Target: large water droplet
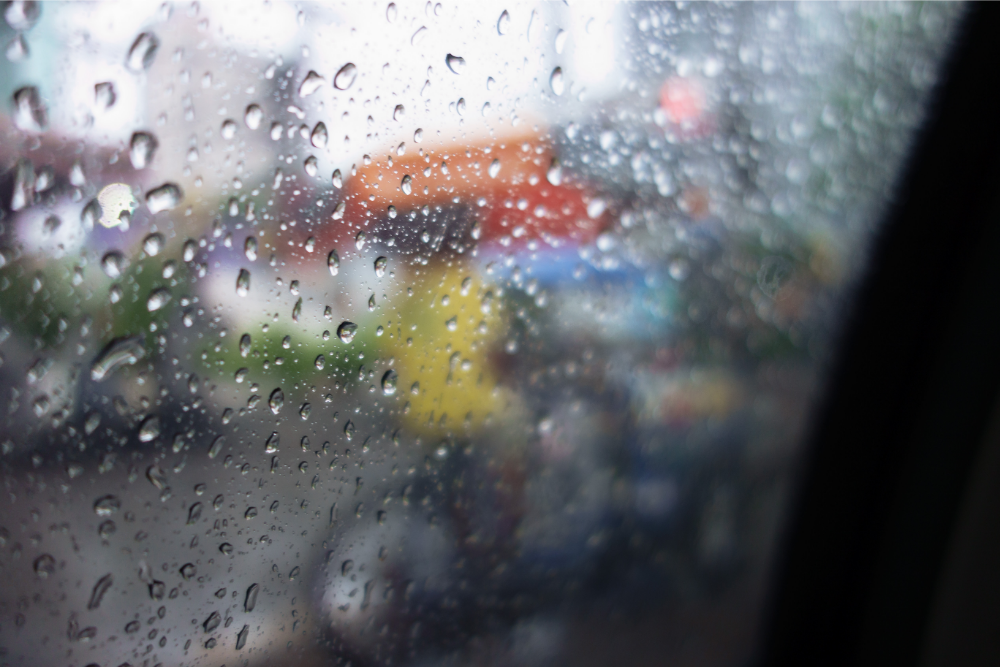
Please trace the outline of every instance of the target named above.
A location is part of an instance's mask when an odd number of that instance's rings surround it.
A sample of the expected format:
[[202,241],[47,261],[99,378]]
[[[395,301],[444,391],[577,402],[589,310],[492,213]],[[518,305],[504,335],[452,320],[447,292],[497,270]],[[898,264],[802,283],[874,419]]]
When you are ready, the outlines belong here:
[[409,195],[412,193],[412,177],[407,174],[402,178],[401,183],[401,189],[404,194]]
[[326,126],[323,122],[318,122],[313,129],[310,136],[310,140],[313,146],[317,148],[324,148],[328,142],[328,134]]
[[397,9],[395,3],[389,3],[386,10],[386,17],[387,21],[391,23],[395,21],[397,14]]
[[496,178],[500,170],[501,166],[499,159],[494,159],[490,165],[488,169],[488,173],[491,178]]
[[342,175],[340,169],[335,169],[332,175],[332,182],[333,186],[339,189],[343,187],[343,182]]
[[555,67],[550,76],[550,85],[553,92],[556,96],[561,96],[564,91],[564,85],[563,72],[561,67]]
[[239,350],[241,357],[246,358],[249,354],[251,347],[251,336],[248,334],[243,334],[240,339],[239,344]]
[[336,276],[339,272],[340,262],[339,257],[336,250],[332,249],[328,255],[327,264],[328,262],[328,267],[332,276]]
[[389,369],[384,374],[381,381],[382,390],[384,395],[391,396],[395,394],[397,386],[398,376],[395,370]]
[[118,279],[122,274],[124,270],[128,265],[128,261],[120,251],[110,251],[104,255],[101,262],[101,266],[105,274],[112,279]]
[[133,43],[128,53],[126,60],[126,67],[132,71],[137,73],[149,68],[152,64],[157,53],[160,43],[158,38],[153,32],[144,32],[139,35]]
[[196,575],[197,571],[195,565],[191,563],[187,563],[180,568],[180,573],[182,577],[186,580],[190,580]]
[[153,134],[146,132],[136,132],[131,136],[129,156],[132,166],[136,169],[142,169],[148,166],[152,160],[158,147],[158,142],[156,138]]
[[560,29],[557,33],[554,40],[554,44],[555,50],[557,54],[562,54],[563,52],[568,34],[566,30]]
[[250,262],[256,261],[257,255],[258,243],[255,236],[248,236],[245,241],[244,248],[245,255]]
[[97,516],[104,517],[109,516],[119,511],[121,504],[120,500],[115,495],[105,495],[96,500],[93,507],[94,511]]
[[113,575],[110,573],[105,575],[98,580],[93,588],[87,607],[88,610],[93,610],[98,608],[105,594],[113,584]]
[[17,31],[26,31],[32,28],[38,20],[40,16],[42,3],[33,1],[15,1],[7,4],[4,13],[4,17],[9,26]]
[[451,71],[456,74],[461,74],[465,67],[466,63],[464,58],[449,53],[446,56],[446,64]]
[[365,231],[359,231],[355,238],[355,245],[358,250],[362,250],[366,242],[367,237]]
[[234,138],[237,130],[237,124],[231,119],[227,119],[222,123],[220,132],[223,139],[230,140]]
[[166,183],[148,192],[146,196],[146,204],[151,213],[155,214],[159,212],[173,209],[180,203],[183,198],[183,192],[175,183]]
[[374,264],[374,268],[376,276],[380,278],[384,276],[387,264],[387,257],[381,256],[375,260]]
[[41,98],[38,89],[33,86],[28,86],[18,89],[13,95],[13,120],[16,127],[24,131],[35,132],[42,132],[47,125],[47,109]]
[[428,31],[425,26],[420,26],[414,33],[411,37],[411,46],[418,46],[422,42],[426,35]]
[[504,10],[501,14],[498,20],[497,24],[497,28],[498,34],[502,36],[508,34],[510,27],[510,16],[507,10]]
[[150,312],[154,312],[160,309],[168,303],[171,299],[171,292],[166,288],[158,288],[151,293],[147,300],[147,310]]
[[249,629],[249,625],[245,624],[239,632],[237,638],[235,649],[238,651],[243,649],[246,643],[248,635]]
[[339,90],[346,90],[350,88],[356,79],[357,73],[357,69],[355,65],[349,62],[342,67],[337,73],[334,78],[334,86]]
[[166,475],[162,468],[155,464],[147,467],[146,476],[152,485],[159,490],[163,490],[167,485],[167,480]]
[[113,371],[122,366],[134,364],[145,355],[142,336],[114,339],[101,353],[92,365],[91,370],[91,377],[93,381],[100,382],[110,375]]
[[241,268],[236,283],[236,294],[244,298],[248,294],[250,287],[250,279],[251,277],[249,271]]
[[53,556],[47,554],[43,554],[36,558],[33,565],[36,575],[42,579],[47,579],[49,576],[54,574],[56,569],[56,562]]
[[304,170],[308,176],[313,177],[317,176],[318,170],[318,159],[314,156],[308,156],[304,162]]
[[141,424],[138,435],[140,442],[147,443],[153,441],[160,433],[160,421],[158,417],[154,415],[152,415],[145,418]]
[[269,407],[273,414],[277,415],[280,411],[284,402],[284,394],[280,387],[271,392],[268,402]]
[[254,130],[259,128],[264,117],[264,114],[260,106],[256,104],[251,104],[245,109],[244,119],[245,123],[249,129]]
[[257,600],[259,589],[258,584],[254,583],[248,589],[246,593],[244,605],[244,612],[249,613],[254,610]]
[[213,611],[207,619],[203,623],[203,629],[205,633],[209,633],[213,631],[221,624],[222,620],[221,615],[217,611]]
[[324,78],[314,71],[310,70],[300,85],[298,92],[300,97],[308,97],[314,93],[324,84]]
[[117,100],[117,96],[114,83],[110,82],[102,82],[95,84],[95,105],[102,110],[106,110],[112,107]]
[[401,103],[395,106],[393,113],[393,121],[400,121],[405,114],[405,108]]
[[202,503],[198,502],[192,504],[189,510],[188,514],[187,525],[191,525],[197,523],[201,516],[202,512]]
[[557,186],[561,184],[562,176],[562,168],[561,163],[557,158],[553,158],[546,173],[547,180],[553,185]]
[[337,330],[337,335],[340,340],[345,343],[351,343],[355,336],[358,328],[355,323],[348,321],[344,321],[339,326]]
[[278,451],[280,444],[280,435],[276,432],[272,432],[268,438],[265,444],[265,453],[274,453]]
[[155,232],[146,236],[143,242],[143,249],[145,254],[150,257],[153,257],[159,254],[162,250],[165,244],[165,237],[160,233]]

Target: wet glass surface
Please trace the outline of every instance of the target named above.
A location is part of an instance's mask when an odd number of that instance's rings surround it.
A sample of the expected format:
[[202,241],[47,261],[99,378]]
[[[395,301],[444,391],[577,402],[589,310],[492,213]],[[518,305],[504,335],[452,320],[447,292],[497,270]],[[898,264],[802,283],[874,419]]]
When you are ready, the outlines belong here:
[[741,664],[751,653],[796,456],[872,237],[934,88],[961,6],[952,4],[549,4],[19,3],[5,4],[0,85],[3,182],[0,186],[0,469],[5,497],[0,528],[0,663],[13,665],[520,664]]

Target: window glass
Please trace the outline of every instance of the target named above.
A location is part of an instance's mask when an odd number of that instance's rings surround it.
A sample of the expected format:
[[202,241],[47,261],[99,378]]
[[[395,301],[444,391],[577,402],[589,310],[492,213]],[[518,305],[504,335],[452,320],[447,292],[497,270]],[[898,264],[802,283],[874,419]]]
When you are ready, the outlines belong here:
[[961,7],[954,4],[287,3],[7,3],[3,9],[0,109],[0,472],[5,500],[0,519],[0,662],[13,665],[518,664],[739,664],[751,654],[798,450],[870,243],[931,98]]

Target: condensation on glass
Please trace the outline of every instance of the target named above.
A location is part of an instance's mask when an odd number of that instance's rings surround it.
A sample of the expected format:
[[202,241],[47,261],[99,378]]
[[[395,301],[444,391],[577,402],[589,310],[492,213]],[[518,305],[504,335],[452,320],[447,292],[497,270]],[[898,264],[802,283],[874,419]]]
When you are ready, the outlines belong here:
[[953,4],[833,5],[313,3],[12,3],[3,6],[0,222],[0,527],[0,663],[13,665],[518,664],[738,664],[751,653],[798,445],[867,247],[932,94],[960,9]]

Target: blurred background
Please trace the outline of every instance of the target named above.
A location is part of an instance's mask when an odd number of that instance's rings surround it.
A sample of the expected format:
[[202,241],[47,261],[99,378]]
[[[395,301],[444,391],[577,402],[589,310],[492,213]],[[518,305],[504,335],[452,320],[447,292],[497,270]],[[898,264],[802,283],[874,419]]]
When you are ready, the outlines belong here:
[[751,657],[804,437],[878,225],[935,88],[962,6],[955,4],[365,3],[220,3],[5,3],[0,39],[0,168],[0,471],[5,494],[0,526],[0,663],[12,665],[340,665],[744,664]]

